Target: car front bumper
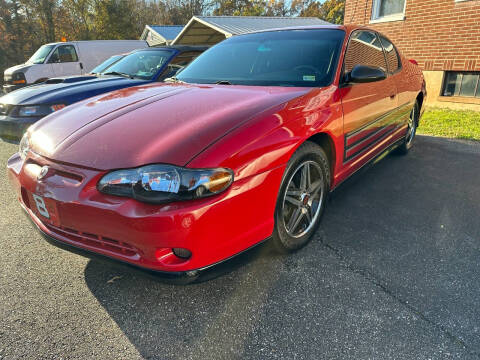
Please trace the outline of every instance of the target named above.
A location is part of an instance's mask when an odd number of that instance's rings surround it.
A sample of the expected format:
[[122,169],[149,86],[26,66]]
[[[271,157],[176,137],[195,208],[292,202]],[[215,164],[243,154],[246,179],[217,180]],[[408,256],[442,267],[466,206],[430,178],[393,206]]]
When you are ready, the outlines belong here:
[[[178,273],[204,269],[233,256],[261,242],[272,234],[274,222],[274,212],[278,188],[283,175],[284,166],[234,182],[230,188],[220,195],[205,199],[156,205],[142,203],[132,199],[105,195],[97,191],[96,184],[105,172],[59,164],[31,153],[24,162],[17,153],[8,160],[8,175],[19,200],[31,219],[44,235],[58,242],[146,269],[162,272]],[[49,220],[40,214],[31,194],[44,198],[51,216]],[[173,254],[172,248],[186,248],[193,253],[187,261]],[[41,166],[48,166],[50,170],[45,178],[36,180]]]
[[3,94],[4,93],[8,93],[13,91],[24,87],[28,85],[26,84],[15,85],[11,84],[4,84],[2,87]]
[[28,117],[22,118],[18,117],[4,116],[0,115],[0,139],[9,142],[18,143],[29,126],[41,119],[41,117]]

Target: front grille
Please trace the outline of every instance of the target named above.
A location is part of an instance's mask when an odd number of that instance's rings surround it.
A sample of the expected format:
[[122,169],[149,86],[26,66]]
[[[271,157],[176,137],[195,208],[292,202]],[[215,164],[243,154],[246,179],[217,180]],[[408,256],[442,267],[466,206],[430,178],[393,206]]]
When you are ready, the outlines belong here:
[[121,256],[130,258],[135,257],[136,259],[139,255],[135,248],[127,243],[94,234],[82,232],[69,228],[58,227],[48,224],[44,224],[49,230],[76,243],[78,243],[101,250],[106,250]]
[[4,82],[7,83],[11,82],[12,80],[12,74],[7,74],[9,75],[4,74]]

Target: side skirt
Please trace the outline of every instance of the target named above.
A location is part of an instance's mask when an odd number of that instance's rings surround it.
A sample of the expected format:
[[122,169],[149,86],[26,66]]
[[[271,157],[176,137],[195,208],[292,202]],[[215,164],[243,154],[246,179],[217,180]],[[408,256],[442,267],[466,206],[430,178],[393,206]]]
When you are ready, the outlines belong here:
[[393,151],[400,146],[405,139],[401,138],[392,144],[383,151],[374,157],[357,170],[351,175],[340,183],[334,188],[330,191],[331,199],[333,198],[337,190],[355,181],[357,177],[365,172],[388,155]]

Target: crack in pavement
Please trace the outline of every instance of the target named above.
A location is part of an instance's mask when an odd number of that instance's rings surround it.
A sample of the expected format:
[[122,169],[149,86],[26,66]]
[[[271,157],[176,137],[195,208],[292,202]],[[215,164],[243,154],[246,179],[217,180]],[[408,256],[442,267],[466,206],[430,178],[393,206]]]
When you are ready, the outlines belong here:
[[462,339],[451,332],[444,326],[430,319],[419,310],[397,295],[392,292],[388,287],[375,277],[375,275],[368,270],[357,267],[342,254],[340,250],[325,242],[323,236],[321,236],[320,241],[323,246],[334,254],[334,255],[346,269],[361,276],[369,282],[380,289],[390,297],[404,306],[411,312],[418,316],[418,317],[444,334],[455,343],[460,346],[472,355],[480,358],[480,352],[472,350]]

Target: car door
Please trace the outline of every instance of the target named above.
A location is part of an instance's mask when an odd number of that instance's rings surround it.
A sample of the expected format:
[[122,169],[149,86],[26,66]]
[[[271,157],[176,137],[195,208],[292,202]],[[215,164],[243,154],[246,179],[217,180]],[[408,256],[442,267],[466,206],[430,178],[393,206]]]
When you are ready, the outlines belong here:
[[410,77],[403,70],[401,58],[397,50],[391,41],[381,34],[378,34],[379,37],[384,49],[387,61],[389,75],[395,83],[397,90],[398,104],[394,121],[396,123],[398,131],[394,136],[394,140],[403,137],[405,134],[404,130],[407,125],[417,94],[417,92],[412,89]]
[[72,44],[66,44],[64,45],[60,45],[54,50],[49,59],[49,63],[53,64],[55,76],[61,76],[78,75],[82,74],[82,69],[80,65],[77,52],[75,46]]
[[[361,166],[375,155],[388,144],[388,138],[391,134],[395,125],[392,123],[398,103],[397,91],[395,82],[390,75],[383,80],[367,83],[341,83],[340,88],[344,118],[344,145],[343,164],[345,169],[353,171]],[[357,65],[363,65],[381,68],[388,74],[388,70],[385,55],[380,40],[375,32],[366,30],[357,30],[351,34],[345,55],[343,69],[345,79],[350,71]]]

